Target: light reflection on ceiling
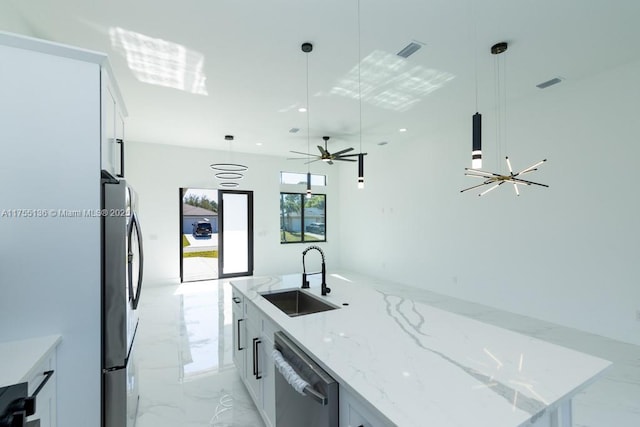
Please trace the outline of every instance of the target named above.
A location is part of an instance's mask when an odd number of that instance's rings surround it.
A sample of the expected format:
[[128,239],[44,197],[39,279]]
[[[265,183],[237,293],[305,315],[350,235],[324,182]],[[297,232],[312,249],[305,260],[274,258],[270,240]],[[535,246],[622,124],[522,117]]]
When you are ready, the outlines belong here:
[[188,49],[182,45],[151,37],[117,27],[111,27],[109,31],[112,47],[126,57],[128,66],[138,80],[142,82],[176,89],[200,95],[208,95],[205,83],[206,77],[203,71],[204,65],[204,57],[201,53]]
[[397,111],[407,111],[424,97],[443,86],[456,77],[453,74],[446,72],[414,65],[407,60],[396,55],[377,50],[361,60],[359,73],[358,64],[353,68],[331,89],[329,93],[355,99],[359,99],[359,79],[362,96],[362,101],[381,108]]

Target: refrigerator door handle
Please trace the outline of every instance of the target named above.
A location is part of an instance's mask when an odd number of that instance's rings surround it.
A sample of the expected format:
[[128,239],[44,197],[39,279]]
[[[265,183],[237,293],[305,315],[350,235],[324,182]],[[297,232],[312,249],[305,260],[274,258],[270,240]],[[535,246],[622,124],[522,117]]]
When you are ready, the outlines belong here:
[[[129,291],[132,298],[131,304],[133,310],[137,309],[140,298],[142,285],[144,256],[142,238],[140,226],[135,212],[132,212],[131,216],[131,220],[129,224],[128,237],[128,246],[129,250],[128,257]],[[131,251],[132,235],[135,228],[139,253],[139,261],[137,282],[135,294],[133,292],[133,259],[134,253]]]

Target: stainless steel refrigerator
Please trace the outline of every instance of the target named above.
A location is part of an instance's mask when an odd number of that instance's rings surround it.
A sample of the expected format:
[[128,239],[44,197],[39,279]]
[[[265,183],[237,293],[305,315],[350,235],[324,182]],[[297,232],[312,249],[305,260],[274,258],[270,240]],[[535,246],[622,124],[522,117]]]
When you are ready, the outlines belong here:
[[102,427],[134,427],[136,418],[139,400],[135,358],[135,341],[138,324],[137,309],[141,294],[143,266],[143,256],[142,237],[136,211],[137,204],[135,194],[123,179],[116,178],[107,172],[102,170],[102,209],[100,213],[102,220],[102,375]]

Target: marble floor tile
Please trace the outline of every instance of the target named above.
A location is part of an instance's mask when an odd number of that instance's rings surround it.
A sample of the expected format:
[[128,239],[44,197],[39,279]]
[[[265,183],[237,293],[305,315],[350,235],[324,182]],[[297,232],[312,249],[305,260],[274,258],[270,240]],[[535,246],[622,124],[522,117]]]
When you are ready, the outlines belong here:
[[171,283],[146,289],[140,305],[140,322],[137,337],[137,354],[140,400],[136,427],[260,427],[264,425],[232,362],[231,287],[220,280],[179,285]]
[[[215,280],[182,284],[167,282],[145,289],[140,308],[140,323],[136,340],[140,395],[140,405],[136,427],[260,427],[264,425],[232,362],[232,325],[231,288],[224,280]],[[380,289],[452,312],[612,361],[613,365],[603,377],[573,399],[574,427],[640,427],[640,347],[508,312],[431,292],[409,287],[381,285]]]

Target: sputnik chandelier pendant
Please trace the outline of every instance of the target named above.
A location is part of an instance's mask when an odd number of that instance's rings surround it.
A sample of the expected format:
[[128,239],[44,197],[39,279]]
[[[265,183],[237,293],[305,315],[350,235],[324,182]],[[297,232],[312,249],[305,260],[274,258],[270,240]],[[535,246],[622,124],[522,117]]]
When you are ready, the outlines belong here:
[[469,168],[465,168],[465,175],[478,178],[485,179],[483,183],[461,190],[463,192],[487,185],[494,184],[493,186],[482,192],[478,196],[484,195],[506,182],[512,183],[516,194],[518,197],[520,195],[518,185],[535,185],[545,187],[549,187],[548,185],[518,178],[523,175],[537,170],[537,167],[547,161],[547,158],[517,173],[513,173],[510,161],[508,157],[505,157],[509,171],[509,175],[503,175],[496,173],[488,172],[476,169]]
[[[548,185],[528,180],[522,179],[523,175],[536,171],[538,167],[547,161],[547,159],[538,162],[514,174],[508,155],[505,158],[509,173],[507,174],[484,171],[479,169],[481,160],[481,150],[480,146],[481,136],[480,114],[476,113],[473,118],[473,155],[472,168],[465,168],[465,176],[483,179],[485,180],[480,184],[471,186],[460,191],[461,193],[474,189],[490,185],[492,186],[477,195],[482,196],[486,194],[507,182],[512,184],[517,197],[520,195],[518,186],[527,186],[534,185],[548,188]],[[491,53],[496,56],[495,81],[496,79],[496,125],[498,152],[500,152],[500,140],[506,145],[504,136],[500,137],[501,129],[503,125],[504,127],[501,133],[506,134],[506,125],[501,122],[500,117],[506,115],[500,106],[500,84],[499,71],[500,67],[498,56],[506,51],[508,46],[506,42],[501,42],[491,46]],[[506,86],[503,93],[506,105]],[[503,75],[506,76],[506,71],[503,71]]]

